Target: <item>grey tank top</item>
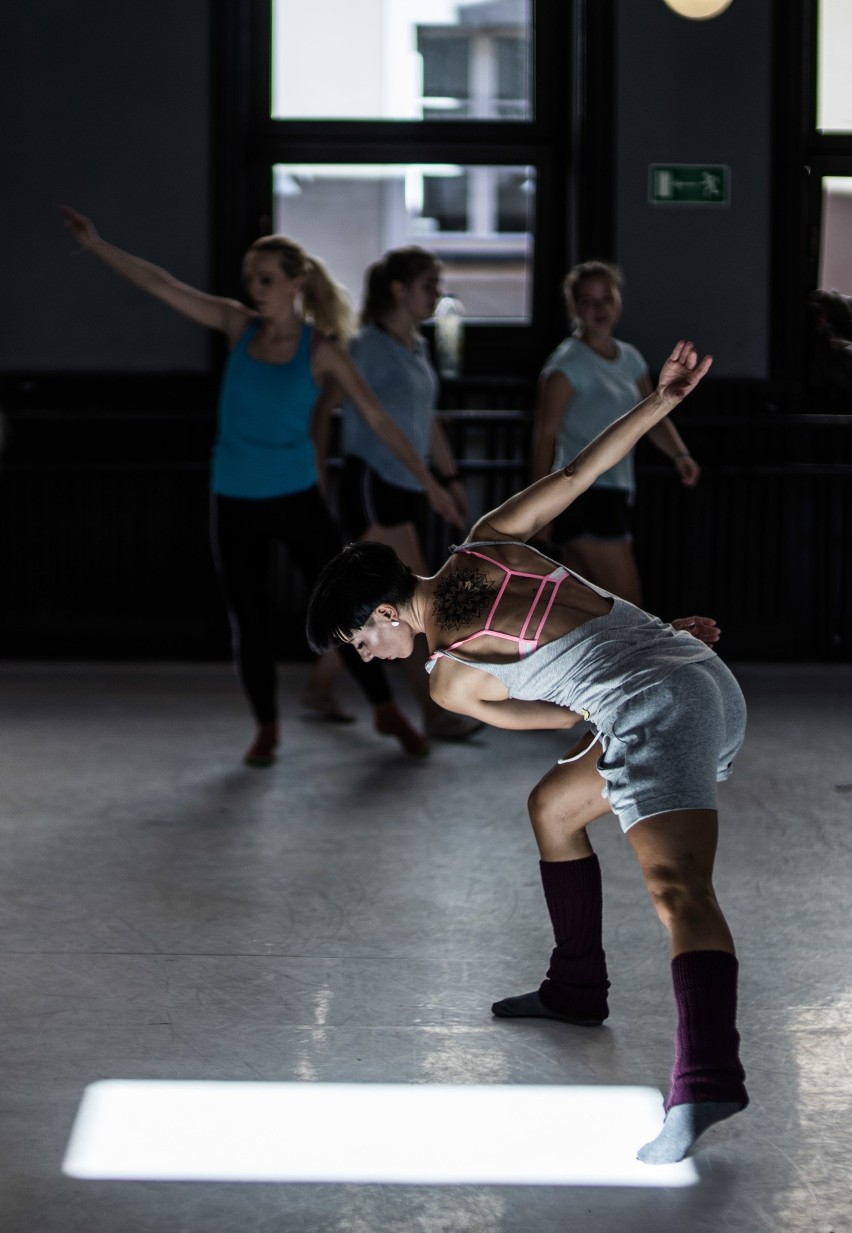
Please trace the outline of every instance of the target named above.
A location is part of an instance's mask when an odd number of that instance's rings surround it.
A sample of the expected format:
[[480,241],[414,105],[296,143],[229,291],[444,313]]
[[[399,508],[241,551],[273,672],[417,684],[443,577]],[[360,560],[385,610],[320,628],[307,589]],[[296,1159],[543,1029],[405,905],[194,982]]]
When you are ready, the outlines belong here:
[[[444,656],[489,673],[503,682],[511,698],[530,701],[550,701],[589,718],[598,730],[608,732],[624,702],[661,681],[680,667],[712,658],[715,652],[686,631],[675,631],[671,625],[573,574],[578,582],[614,602],[610,612],[585,622],[571,632],[537,648],[528,655],[511,662],[491,663],[467,658],[450,651],[438,650],[425,666],[430,673],[438,657]],[[555,567],[559,564],[520,540],[474,542],[451,549],[455,553],[468,549],[519,545],[527,548]]]

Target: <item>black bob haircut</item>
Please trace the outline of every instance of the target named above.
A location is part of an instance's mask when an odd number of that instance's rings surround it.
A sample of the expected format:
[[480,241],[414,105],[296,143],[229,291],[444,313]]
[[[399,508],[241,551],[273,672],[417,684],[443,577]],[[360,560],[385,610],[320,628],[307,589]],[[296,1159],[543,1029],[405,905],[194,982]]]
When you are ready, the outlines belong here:
[[372,541],[364,541],[350,544],[327,564],[320,575],[309,601],[306,626],[307,639],[312,650],[320,654],[333,645],[347,641],[354,631],[363,627],[380,603],[390,603],[397,607],[408,602],[416,589],[416,577],[389,546]]

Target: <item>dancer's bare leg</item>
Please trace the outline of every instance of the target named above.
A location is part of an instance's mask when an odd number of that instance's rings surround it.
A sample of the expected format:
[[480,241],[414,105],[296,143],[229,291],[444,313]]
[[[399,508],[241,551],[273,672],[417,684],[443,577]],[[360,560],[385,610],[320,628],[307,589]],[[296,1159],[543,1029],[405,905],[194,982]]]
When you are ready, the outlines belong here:
[[657,914],[671,936],[673,986],[678,1013],[677,1038],[671,1090],[666,1103],[666,1119],[659,1137],[641,1149],[638,1157],[647,1163],[669,1163],[683,1158],[706,1128],[742,1110],[748,1102],[738,1050],[739,1038],[736,1028],[737,961],[730,931],[715,895],[712,878],[718,835],[718,817],[714,810],[686,810],[660,814],[639,822],[628,831]]
[[686,810],[661,814],[644,820],[629,829],[627,834],[637,856],[653,906],[671,938],[672,958],[687,951],[713,949],[735,954],[733,939],[713,888],[713,870],[718,840],[718,814],[711,810]]
[[554,766],[538,784],[529,798],[529,812],[539,850],[542,884],[556,942],[547,976],[537,990],[494,1003],[491,1011],[499,1018],[549,1018],[584,1026],[599,1026],[608,1015],[607,998],[608,979],[602,941],[602,893],[600,869],[586,830],[591,821],[610,812],[609,804],[602,796],[604,782],[596,766],[601,747],[586,733],[569,753],[575,760]]
[[559,763],[547,772],[532,791],[528,803],[530,819],[541,859],[549,862],[580,859],[591,855],[593,850],[586,831],[589,823],[610,812],[610,806],[602,794],[605,783],[596,765],[601,749],[591,733],[585,733],[565,755],[572,760]]

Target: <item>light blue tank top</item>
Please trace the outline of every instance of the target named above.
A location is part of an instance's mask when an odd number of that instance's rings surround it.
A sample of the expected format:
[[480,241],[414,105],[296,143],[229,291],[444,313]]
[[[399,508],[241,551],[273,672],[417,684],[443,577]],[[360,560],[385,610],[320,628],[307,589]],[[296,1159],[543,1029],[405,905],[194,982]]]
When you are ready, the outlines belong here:
[[[429,452],[438,387],[437,377],[431,364],[425,340],[419,339],[415,348],[405,347],[379,326],[371,324],[362,328],[350,344],[350,353],[357,367],[383,407],[407,437],[424,462]],[[422,485],[370,428],[350,401],[343,402],[343,453],[360,457],[386,482],[413,491],[421,491]]]
[[229,497],[263,499],[306,490],[316,483],[317,476],[309,423],[318,392],[311,370],[312,325],[305,323],[294,359],[284,364],[269,363],[252,358],[247,346],[258,330],[258,322],[251,322],[229,355],[220,392],[218,435],[213,449],[211,482],[214,493]]
[[[552,471],[557,471],[569,463],[603,430],[633,407],[641,398],[637,383],[649,373],[641,354],[630,345],[615,339],[616,358],[606,360],[573,335],[565,340],[546,361],[541,373],[560,372],[572,383],[573,395],[565,412],[557,439]],[[633,451],[595,480],[595,487],[621,489],[633,494],[635,487]]]

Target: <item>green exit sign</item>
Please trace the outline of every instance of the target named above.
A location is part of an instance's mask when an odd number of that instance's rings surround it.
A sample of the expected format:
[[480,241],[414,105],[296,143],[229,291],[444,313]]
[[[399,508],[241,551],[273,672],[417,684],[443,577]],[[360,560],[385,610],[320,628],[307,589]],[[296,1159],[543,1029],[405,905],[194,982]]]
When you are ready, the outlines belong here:
[[649,201],[658,204],[730,205],[730,167],[723,165],[707,165],[689,164],[685,165],[649,165]]

